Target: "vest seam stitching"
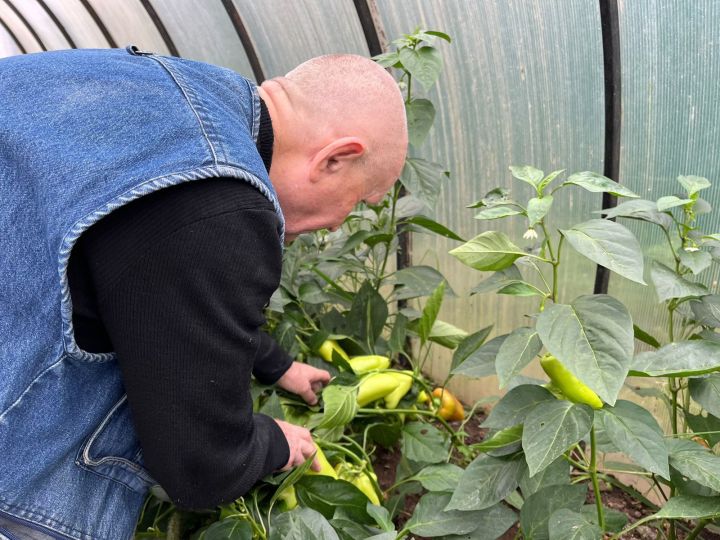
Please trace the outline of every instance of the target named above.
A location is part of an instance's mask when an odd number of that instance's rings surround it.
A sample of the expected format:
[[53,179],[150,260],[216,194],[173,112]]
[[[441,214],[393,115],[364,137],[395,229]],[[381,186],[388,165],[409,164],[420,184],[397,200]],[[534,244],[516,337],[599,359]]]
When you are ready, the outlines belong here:
[[259,136],[259,128],[261,113],[260,99],[259,92],[256,86],[249,83],[249,81],[246,81],[246,85],[247,84],[253,97],[253,109],[252,134],[253,139],[256,144]]
[[[0,510],[0,515],[4,514],[13,516],[24,521],[29,521],[32,519],[39,519],[42,526],[54,533],[62,535],[67,538],[71,538],[71,534],[77,538],[90,539],[97,538],[92,535],[68,525],[54,518],[42,511],[28,507],[26,509],[24,504],[11,504],[0,501],[5,510]],[[30,523],[37,523],[35,520]]]
[[68,309],[71,300],[67,274],[67,268],[72,248],[82,233],[95,223],[116,209],[142,196],[166,187],[177,185],[183,182],[226,175],[246,181],[261,192],[272,204],[281,222],[281,248],[284,241],[284,217],[277,198],[271,191],[255,174],[235,165],[220,164],[203,166],[183,171],[175,172],[149,179],[124,192],[75,222],[65,234],[60,242],[58,268],[60,278],[61,294],[60,310],[61,314],[61,334],[63,338],[63,347],[66,354],[78,360],[88,362],[100,362],[111,361],[116,357],[116,353],[91,353],[80,349],[73,337],[72,308]]
[[213,144],[210,139],[201,116],[198,112],[196,106],[190,98],[189,94],[190,90],[188,86],[181,83],[182,75],[174,70],[162,59],[153,55],[150,57],[161,65],[165,69],[181,91],[185,99],[196,118],[205,140],[206,141],[211,152],[214,164],[218,166],[218,158]]
[[16,400],[5,409],[0,415],[0,423],[2,423],[7,414],[19,404],[23,398],[30,390],[40,378],[53,369],[65,360],[66,356],[62,355],[58,360],[43,370],[29,383],[25,389]]

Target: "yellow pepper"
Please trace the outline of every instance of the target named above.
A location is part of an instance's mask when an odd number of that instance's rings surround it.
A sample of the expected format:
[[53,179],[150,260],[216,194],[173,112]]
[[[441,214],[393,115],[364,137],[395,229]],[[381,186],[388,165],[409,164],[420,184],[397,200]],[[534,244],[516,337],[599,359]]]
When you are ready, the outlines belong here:
[[333,353],[334,352],[347,361],[349,360],[347,353],[341,348],[335,340],[325,340],[319,348],[318,352],[323,359],[328,362],[332,363]]
[[550,354],[546,354],[541,358],[540,362],[543,369],[550,378],[552,382],[570,402],[586,404],[595,409],[602,409],[603,403],[596,393],[583,383],[556,358]]
[[315,444],[316,450],[315,456],[317,459],[321,467],[320,471],[315,471],[311,469],[308,470],[307,474],[316,475],[322,475],[329,476],[335,479],[339,478],[335,470],[329,462],[323,452],[317,444]]
[[367,355],[363,356],[357,356],[350,358],[348,362],[355,374],[363,374],[373,370],[386,369],[390,367],[390,360],[388,357],[377,355]]
[[358,389],[357,402],[361,408],[372,402],[385,397],[396,389],[399,384],[393,373],[381,372],[371,374],[365,377],[361,382]]
[[[322,475],[331,477],[334,479],[338,479],[338,475],[336,471],[329,462],[320,447],[315,442],[316,452],[315,457],[317,458],[321,468],[320,471],[316,471],[309,469],[306,474],[313,475]],[[288,486],[279,493],[278,499],[282,504],[283,510],[288,511],[296,507],[298,503],[294,486]]]
[[437,415],[446,420],[451,421],[458,421],[464,419],[464,407],[454,395],[447,388],[438,387],[433,390],[432,396],[440,399],[440,404]]
[[294,509],[298,503],[294,486],[289,486],[281,491],[278,495],[278,500],[281,501],[282,506],[281,510],[288,511]]
[[410,389],[413,382],[412,371],[404,371],[401,373],[391,373],[395,378],[397,382],[396,388],[389,394],[384,397],[385,405],[387,409],[395,409],[400,401],[407,393]]
[[339,479],[347,481],[352,484],[364,494],[372,504],[380,505],[380,501],[372,481],[369,476],[370,474],[377,483],[377,476],[372,472],[368,473],[362,469],[357,468],[341,461],[336,467]]

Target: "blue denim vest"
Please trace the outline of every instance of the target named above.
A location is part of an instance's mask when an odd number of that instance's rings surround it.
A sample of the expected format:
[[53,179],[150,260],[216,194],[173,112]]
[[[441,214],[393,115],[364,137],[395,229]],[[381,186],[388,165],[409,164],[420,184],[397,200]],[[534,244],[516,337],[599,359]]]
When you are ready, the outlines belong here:
[[151,478],[145,471],[114,354],[93,354],[80,349],[75,341],[66,266],[74,243],[88,227],[122,205],[166,186],[209,177],[234,177],[252,184],[273,203],[282,223],[282,213],[255,144],[259,125],[259,99],[255,85],[232,71],[202,63],[144,53],[132,49],[59,51],[12,57],[0,62],[0,515],[60,538],[115,540],[130,538]]

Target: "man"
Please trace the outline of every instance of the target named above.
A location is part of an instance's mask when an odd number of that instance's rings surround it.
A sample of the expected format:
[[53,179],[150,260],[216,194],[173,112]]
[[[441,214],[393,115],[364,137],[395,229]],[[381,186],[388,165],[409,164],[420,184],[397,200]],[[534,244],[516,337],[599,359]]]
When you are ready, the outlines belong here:
[[323,56],[308,61],[286,75],[256,87],[234,72],[206,64],[153,55],[130,47],[126,50],[59,51],[0,60],[0,267],[3,278],[0,296],[0,528],[20,538],[75,538],[124,539],[130,537],[148,487],[158,482],[178,506],[192,509],[209,508],[241,496],[266,473],[300,464],[315,452],[308,430],[253,413],[249,389],[251,375],[316,402],[315,392],[330,380],[327,372],[293,361],[261,330],[263,309],[280,280],[281,244],[306,231],[337,228],[357,202],[378,203],[401,172],[407,144],[403,99],[393,79],[370,60],[350,55]]

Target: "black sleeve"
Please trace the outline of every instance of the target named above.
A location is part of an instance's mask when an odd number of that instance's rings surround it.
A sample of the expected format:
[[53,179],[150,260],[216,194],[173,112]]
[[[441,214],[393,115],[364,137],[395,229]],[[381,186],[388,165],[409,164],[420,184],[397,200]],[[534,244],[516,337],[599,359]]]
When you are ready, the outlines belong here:
[[[273,382],[289,367],[288,357],[261,329],[265,304],[279,282],[281,262],[277,217],[266,198],[240,181],[218,179],[165,189],[119,209],[82,236],[96,292],[99,313],[117,355],[147,469],[179,507],[189,509],[210,508],[243,495],[263,476],[285,465],[290,453],[283,433],[271,417],[253,413],[249,387],[253,369],[264,382]],[[209,198],[201,185],[220,185]]]
[[262,331],[260,334],[260,344],[253,368],[253,374],[259,382],[270,385],[275,383],[289,368],[292,364],[293,360],[277,343],[272,337]]

